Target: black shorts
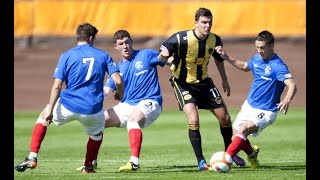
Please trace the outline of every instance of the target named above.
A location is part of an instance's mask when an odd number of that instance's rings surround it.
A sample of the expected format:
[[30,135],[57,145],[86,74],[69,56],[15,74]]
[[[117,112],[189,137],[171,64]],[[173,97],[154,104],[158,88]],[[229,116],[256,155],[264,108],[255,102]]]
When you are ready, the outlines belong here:
[[174,89],[175,96],[178,101],[180,110],[188,103],[195,103],[198,107],[198,109],[214,109],[219,108],[225,106],[223,99],[217,88],[215,86],[211,78],[207,78],[199,83],[195,84],[191,84],[184,82],[186,81],[181,81],[172,76],[169,80],[171,84]]

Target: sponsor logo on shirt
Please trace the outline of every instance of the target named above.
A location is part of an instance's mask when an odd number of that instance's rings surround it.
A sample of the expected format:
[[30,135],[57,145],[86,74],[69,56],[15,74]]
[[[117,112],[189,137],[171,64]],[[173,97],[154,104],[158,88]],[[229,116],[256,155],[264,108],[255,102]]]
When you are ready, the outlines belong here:
[[136,76],[140,75],[144,73],[148,72],[148,70],[144,70],[142,71],[141,71],[137,73],[135,73]]
[[269,81],[272,81],[272,79],[261,75],[261,78]]

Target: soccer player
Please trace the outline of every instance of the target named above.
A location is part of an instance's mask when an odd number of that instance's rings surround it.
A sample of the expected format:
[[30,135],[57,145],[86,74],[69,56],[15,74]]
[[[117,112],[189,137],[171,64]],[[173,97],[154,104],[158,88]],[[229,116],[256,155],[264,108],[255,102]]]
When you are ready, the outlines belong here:
[[[287,66],[279,56],[274,51],[274,37],[271,32],[264,30],[258,34],[255,40],[255,45],[257,52],[249,61],[245,62],[228,56],[222,46],[216,47],[216,51],[227,61],[235,67],[246,72],[252,71],[254,79],[247,97],[242,106],[233,124],[235,131],[232,143],[228,147],[226,152],[233,157],[242,149],[247,155],[252,168],[256,168],[260,165],[257,157],[260,150],[258,146],[251,146],[248,136],[251,135],[256,138],[261,131],[275,122],[278,112],[282,110],[285,115],[287,113],[289,106],[297,91],[297,88],[292,76]],[[287,91],[282,101],[281,99],[281,95],[285,87],[287,85]]]
[[[53,122],[55,125],[60,126],[70,122],[76,120],[83,125],[85,133],[89,135],[85,160],[81,173],[95,173],[91,163],[96,157],[102,141],[105,121],[103,106],[104,94],[103,90],[104,84],[104,80],[106,72],[111,76],[115,83],[119,94],[123,97],[123,83],[119,71],[110,55],[104,51],[93,46],[98,30],[92,25],[88,23],[83,23],[78,26],[76,31],[77,41],[77,45],[61,54],[53,75],[54,80],[51,91],[49,103],[39,115],[32,133],[29,156],[21,163],[14,168],[20,172],[24,172],[27,168],[34,169],[37,165],[37,156],[49,125]],[[65,82],[66,89],[62,90],[62,87]]]
[[124,95],[122,99],[118,97],[118,90],[115,85],[113,80],[109,78],[105,86],[110,88],[104,88],[111,90],[116,90],[115,99],[121,100],[120,103],[104,112],[105,116],[105,127],[108,128],[112,127],[123,128],[127,128],[129,143],[131,151],[131,156],[129,162],[119,168],[119,172],[130,172],[140,170],[139,160],[142,140],[142,131],[141,129],[146,127],[153,123],[159,116],[162,111],[162,95],[157,70],[157,65],[162,67],[166,64],[166,60],[160,61],[162,60],[157,59],[158,53],[156,50],[150,49],[145,49],[137,50],[133,49],[133,41],[128,31],[124,30],[118,30],[113,37],[114,45],[115,49],[119,51],[122,57],[122,58],[118,63],[118,67],[124,83]]
[[[184,111],[188,121],[189,129],[188,133],[190,141],[197,159],[199,170],[208,170],[208,165],[203,154],[202,149],[200,129],[200,123],[198,109],[207,109],[215,115],[219,122],[220,126],[220,131],[224,140],[225,150],[232,141],[232,122],[226,106],[220,93],[208,74],[208,65],[210,57],[213,57],[222,80],[222,86],[225,93],[226,91],[228,97],[230,94],[230,89],[226,74],[223,60],[215,50],[215,46],[222,46],[222,41],[219,36],[211,32],[213,15],[210,10],[202,7],[197,10],[195,14],[195,29],[178,32],[174,34],[162,44],[160,48],[159,59],[164,59],[173,55],[174,59],[170,68],[173,76],[169,79],[174,89],[175,95],[179,103],[179,108]],[[233,156],[233,161],[239,166],[245,166],[245,161],[237,155]]]

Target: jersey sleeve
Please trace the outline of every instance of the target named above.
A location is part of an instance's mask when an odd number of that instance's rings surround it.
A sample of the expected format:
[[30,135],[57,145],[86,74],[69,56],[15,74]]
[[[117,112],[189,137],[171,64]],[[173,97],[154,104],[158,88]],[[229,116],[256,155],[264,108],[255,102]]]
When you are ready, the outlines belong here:
[[161,52],[161,50],[163,46],[167,48],[169,52],[169,56],[172,56],[178,49],[178,44],[177,33],[174,34],[163,43],[160,48],[159,52]]
[[252,57],[247,63],[247,67],[252,70],[253,68],[253,63],[252,62],[254,58]]
[[65,81],[66,75],[66,59],[67,59],[65,54],[62,54],[59,58],[57,65],[54,72],[53,77],[54,78],[61,79],[59,80]]
[[[218,54],[216,50],[215,49],[212,55],[214,58],[215,59],[219,61],[224,61],[224,59]],[[224,47],[223,46],[223,44],[221,38],[217,35],[215,34],[216,39],[216,43],[215,47],[220,46]]]
[[283,82],[284,81],[287,79],[292,78],[293,78],[291,74],[288,69],[288,67],[283,63],[281,63],[277,65],[277,73],[276,75],[278,80]]
[[111,56],[107,53],[106,52],[105,60],[106,58],[107,68],[106,70],[107,72],[110,76],[115,72],[119,72],[119,70],[115,63],[114,62]]
[[112,78],[110,77],[112,76],[108,76],[108,78],[105,84],[105,87],[108,87],[114,90],[117,90],[116,86]]
[[163,67],[166,63],[167,62],[162,61],[157,58],[158,54],[159,53],[155,50],[151,49],[145,49],[144,52],[146,57],[148,57],[149,61],[151,66],[155,66],[159,65]]

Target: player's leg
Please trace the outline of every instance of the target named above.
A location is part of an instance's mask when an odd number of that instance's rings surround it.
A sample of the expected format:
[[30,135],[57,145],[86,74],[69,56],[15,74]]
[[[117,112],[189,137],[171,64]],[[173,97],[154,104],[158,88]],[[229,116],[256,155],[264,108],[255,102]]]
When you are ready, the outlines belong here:
[[[139,158],[141,149],[142,137],[142,133],[141,128],[144,128],[152,124],[159,116],[162,111],[161,106],[155,101],[147,99],[148,100],[143,100],[138,103],[133,109],[132,113],[128,116],[133,118],[128,118],[128,122],[127,126],[130,145],[131,153],[130,161],[125,165],[120,167],[119,170],[121,172],[130,171],[134,171],[139,170],[140,167],[139,162]],[[138,127],[136,122],[137,122],[138,120],[139,127]]]
[[[123,103],[119,103],[119,104],[111,108],[110,108],[104,112],[105,120],[105,128],[116,127],[120,127],[121,125],[124,127],[126,125],[123,125],[122,124],[120,120],[122,116],[123,112],[124,113],[123,109],[125,108]],[[126,122],[124,123],[126,124]]]
[[[125,109],[120,107],[124,106],[120,102],[119,104],[115,106],[104,111],[105,127],[105,128],[116,127],[120,127],[120,125],[125,123],[126,124],[126,122],[121,122],[119,116],[120,113],[121,115],[121,109]],[[98,165],[98,153],[96,153],[95,157],[92,159],[94,159],[92,162],[93,169],[97,169],[98,168],[97,163]],[[84,165],[81,166],[75,169],[78,171],[81,171],[84,167]],[[122,125],[123,128],[125,125]],[[101,141],[98,142],[102,142],[102,139]],[[89,139],[90,141],[90,136]],[[101,143],[100,144],[101,146]]]
[[277,112],[266,111],[253,108],[245,101],[241,108],[241,110],[237,116],[232,128],[236,129],[233,141],[228,148],[227,152],[232,156],[242,150],[248,155],[248,159],[251,164],[251,167],[255,168],[259,166],[259,162],[257,159],[258,154],[260,150],[258,146],[252,146],[247,136],[251,134],[255,137],[265,128],[270,125],[274,122],[277,115]]
[[[38,117],[35,125],[33,130],[30,145],[30,152],[28,157],[22,162],[15,167],[16,170],[20,172],[24,172],[27,168],[33,169],[37,167],[38,152],[39,152],[42,143],[46,134],[47,129],[49,125],[43,118],[45,115],[47,111],[47,107],[43,109],[43,110]],[[58,100],[54,109],[53,114],[53,122],[58,126],[68,122],[67,119],[61,117],[62,112],[58,112],[56,107],[61,106],[60,101]],[[60,122],[60,124],[56,124],[56,120]],[[62,119],[57,119],[60,118]]]
[[229,114],[225,106],[222,106],[222,107],[214,109],[210,109],[210,110],[217,118],[219,122],[220,128],[220,132],[222,136],[224,141],[225,148],[226,150],[232,140],[232,135],[233,133],[231,119]]
[[93,136],[89,136],[87,144],[87,148],[86,152],[85,161],[83,166],[81,170],[81,173],[86,174],[91,173],[95,173],[94,166],[96,166],[97,165],[93,163],[97,161],[97,158],[98,154],[103,138],[103,134],[102,132],[98,134]]
[[[229,114],[225,106],[219,108],[210,110],[217,118],[219,122],[220,126],[220,132],[223,138],[225,147],[225,152],[229,146],[232,142],[232,137],[233,133],[231,119]],[[240,157],[236,154],[233,157],[232,155],[233,160],[236,165],[241,167],[245,166],[245,161]]]
[[37,156],[42,142],[45,136],[47,130],[47,126],[45,120],[41,118],[46,112],[46,110],[44,109],[39,116],[33,130],[30,145],[30,152],[28,157],[21,163],[16,166],[15,169],[20,172],[24,172],[27,168],[34,169],[37,165]]
[[208,170],[208,166],[205,159],[203,155],[202,148],[201,135],[200,131],[199,118],[198,110],[196,104],[198,96],[203,92],[194,89],[197,89],[192,87],[189,83],[181,82],[172,77],[171,76],[170,82],[174,90],[175,96],[179,103],[179,106],[180,110],[183,110],[187,118],[188,122],[188,135],[189,139],[194,151],[198,164],[198,169],[201,170]]
[[[201,86],[201,91],[207,93],[203,93],[199,96],[200,100],[199,109],[209,109],[215,116],[218,119],[220,128],[220,132],[223,138],[224,141],[225,151],[231,143],[232,141],[232,136],[233,134],[231,118],[226,106],[221,95],[219,91],[215,86],[211,78],[208,78],[206,81],[207,85],[202,87]],[[245,165],[245,161],[240,157],[238,155],[234,155],[236,156],[233,156],[233,161],[234,161],[236,165],[241,166],[241,167]]]
[[231,157],[234,157],[240,150],[244,150],[247,154],[251,154],[252,150],[249,139],[246,137],[249,135],[249,131],[247,131],[245,127],[251,127],[251,128],[256,125],[247,119],[250,119],[250,112],[253,111],[246,103],[244,103],[241,108],[241,110],[238,114],[233,124],[233,128],[235,129],[232,143],[229,145],[226,151]]
[[131,156],[129,161],[126,165],[119,167],[119,171],[122,172],[129,172],[136,171],[140,169],[139,162],[141,147],[143,136],[142,131],[140,125],[145,123],[145,116],[143,112],[138,108],[137,107],[133,107],[133,109],[129,115],[128,114],[127,123],[127,127],[129,143],[131,151]]
[[101,144],[103,140],[103,131],[105,122],[105,118],[103,110],[101,110],[101,111],[95,114],[91,115],[87,115],[79,114],[77,118],[78,120],[84,127],[86,134],[89,135],[86,150],[86,154],[85,159],[84,166],[81,171],[81,173],[86,174],[91,173],[95,173],[95,171],[93,167],[93,161],[97,159],[97,157]]
[[200,130],[199,120],[199,116],[197,108],[195,104],[193,103],[187,103],[183,108],[184,111],[188,121],[188,125],[189,129],[188,131],[189,137],[190,142],[193,148],[195,155],[197,159],[198,165],[198,169],[201,170],[208,170],[208,166],[206,162],[205,158],[203,155],[202,146],[202,142]]
[[[256,168],[259,164],[257,158],[257,156],[259,152],[259,148],[256,148],[256,150],[252,147],[250,142],[248,138],[248,135],[252,133],[257,131],[258,128],[255,125],[251,120],[245,120],[245,119],[241,121],[243,122],[238,130],[235,131],[235,135],[232,142],[226,151],[231,157],[237,156],[235,155],[241,150],[243,150],[248,156],[248,160],[251,164],[251,167]],[[236,120],[236,125],[239,121]]]

